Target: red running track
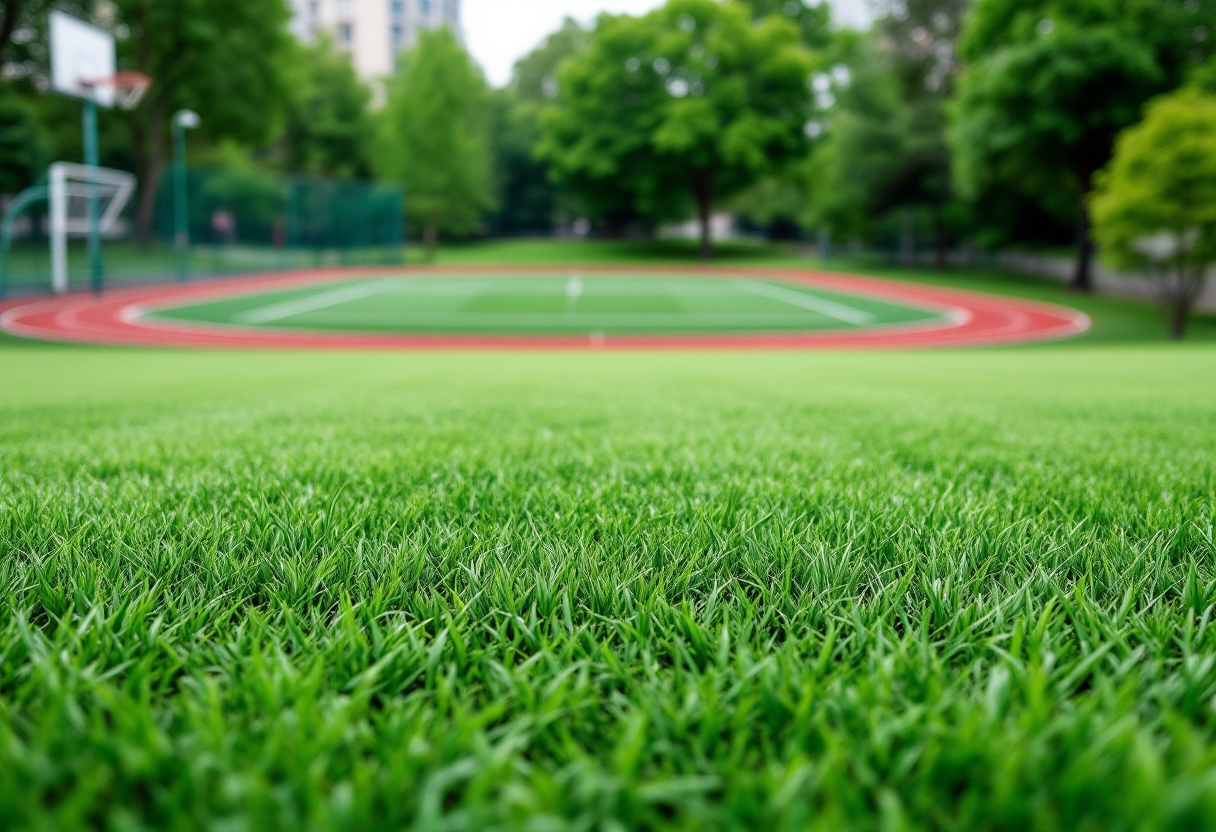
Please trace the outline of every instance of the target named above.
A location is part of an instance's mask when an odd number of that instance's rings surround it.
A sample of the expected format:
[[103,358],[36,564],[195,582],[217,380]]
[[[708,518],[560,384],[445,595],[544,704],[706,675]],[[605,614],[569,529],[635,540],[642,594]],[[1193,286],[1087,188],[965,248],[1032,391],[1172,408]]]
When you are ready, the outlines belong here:
[[409,335],[377,333],[349,333],[184,323],[143,317],[149,311],[227,297],[294,288],[356,277],[400,277],[402,269],[330,269],[185,284],[175,284],[117,290],[100,297],[82,294],[35,302],[11,302],[0,305],[0,328],[17,336],[50,341],[111,345],[182,348],[285,349],[903,349],[1002,345],[1063,339],[1086,332],[1092,323],[1084,313],[1050,304],[875,278],[759,268],[583,267],[527,267],[411,268],[408,274],[417,275],[586,273],[620,274],[638,272],[696,276],[749,277],[776,280],[930,309],[948,315],[948,321],[841,331],[707,335],[623,336],[541,336]]

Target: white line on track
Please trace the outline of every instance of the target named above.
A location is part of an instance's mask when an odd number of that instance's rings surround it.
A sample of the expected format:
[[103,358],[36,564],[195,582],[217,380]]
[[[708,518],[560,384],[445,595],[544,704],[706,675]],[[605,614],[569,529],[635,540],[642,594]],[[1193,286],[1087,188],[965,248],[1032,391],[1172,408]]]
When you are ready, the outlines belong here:
[[309,312],[316,311],[374,295],[401,289],[401,281],[379,280],[358,284],[290,301],[250,310],[234,316],[233,320],[238,323],[261,324],[277,321]]
[[577,313],[569,316],[548,312],[526,313],[464,312],[395,313],[382,316],[360,312],[335,312],[325,317],[328,325],[342,324],[413,327],[431,325],[447,327],[472,326],[517,326],[533,328],[602,327],[705,325],[718,325],[745,324],[751,326],[805,326],[808,318],[805,314],[791,311],[787,313],[737,313],[733,312],[713,313],[634,312],[630,313]]
[[742,291],[755,295],[765,297],[813,311],[858,326],[869,326],[877,323],[877,318],[873,314],[847,306],[803,293],[756,281],[737,281],[733,284]]

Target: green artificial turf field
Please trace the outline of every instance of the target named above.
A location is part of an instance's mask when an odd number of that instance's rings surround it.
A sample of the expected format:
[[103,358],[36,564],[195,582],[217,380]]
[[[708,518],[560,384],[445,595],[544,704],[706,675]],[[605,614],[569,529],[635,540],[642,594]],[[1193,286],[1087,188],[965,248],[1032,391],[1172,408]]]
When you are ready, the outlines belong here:
[[232,298],[157,311],[155,317],[177,321],[280,327],[295,329],[415,333],[564,334],[597,332],[611,334],[713,333],[858,329],[944,320],[940,313],[776,281],[749,278],[636,275],[505,276],[488,273],[484,275],[366,279]]
[[197,353],[0,344],[0,817],[11,830],[747,829],[1150,830],[1216,829],[1216,348],[1147,342],[1162,331],[1155,309],[1084,299],[1073,304],[1095,314],[1095,335],[1074,343],[1011,349],[901,353]]

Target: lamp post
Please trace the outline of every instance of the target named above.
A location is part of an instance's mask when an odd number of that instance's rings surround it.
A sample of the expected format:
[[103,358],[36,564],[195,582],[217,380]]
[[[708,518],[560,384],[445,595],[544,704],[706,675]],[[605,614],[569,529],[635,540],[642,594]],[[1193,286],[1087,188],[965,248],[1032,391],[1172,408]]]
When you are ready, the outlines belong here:
[[95,90],[91,86],[84,101],[83,122],[85,164],[89,171],[89,180],[87,204],[89,226],[88,237],[88,250],[90,265],[90,282],[92,290],[95,294],[101,294],[104,277],[101,244],[99,199],[97,181],[99,157],[98,122],[96,96]]
[[181,110],[174,115],[172,125],[174,148],[174,160],[175,240],[179,280],[185,281],[188,276],[189,233],[185,132],[197,128],[200,123],[200,117],[196,112],[189,110]]

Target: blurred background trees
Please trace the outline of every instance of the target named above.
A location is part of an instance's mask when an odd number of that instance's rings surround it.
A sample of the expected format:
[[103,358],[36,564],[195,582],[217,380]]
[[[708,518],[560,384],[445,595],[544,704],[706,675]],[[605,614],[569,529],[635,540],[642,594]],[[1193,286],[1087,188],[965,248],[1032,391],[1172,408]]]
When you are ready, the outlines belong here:
[[570,19],[518,63],[507,87],[490,89],[458,41],[427,38],[403,55],[396,76],[372,84],[358,77],[344,52],[323,37],[305,46],[290,36],[284,0],[0,0],[0,192],[12,194],[34,181],[52,160],[80,158],[79,106],[44,93],[47,68],[45,14],[57,7],[110,29],[119,39],[121,64],[156,77],[154,90],[136,113],[103,119],[103,164],[137,170],[142,181],[140,219],[145,227],[168,154],[168,120],[179,107],[203,112],[203,128],[191,136],[191,159],[206,164],[348,179],[384,177],[407,186],[411,216],[430,245],[441,235],[550,235],[575,229],[609,236],[652,235],[663,223],[698,218],[706,252],[710,212],[729,209],[750,234],[853,245],[944,268],[958,252],[1016,247],[1074,250],[1076,289],[1091,287],[1094,243],[1115,240],[1091,229],[1096,182],[1128,181],[1127,173],[1103,179],[1121,135],[1141,122],[1152,102],[1187,85],[1216,95],[1216,0],[875,0],[875,22],[863,31],[841,28],[820,0],[672,0],[644,17],[604,15],[588,27]]
[[433,259],[439,232],[462,234],[475,230],[495,204],[488,122],[488,90],[481,72],[449,29],[421,33],[417,47],[404,55],[398,75],[389,82],[387,105],[381,115],[381,132],[376,165],[381,177],[404,186],[410,216],[421,228],[428,259]]
[[360,80],[347,56],[339,51],[330,37],[322,33],[312,45],[294,44],[288,86],[290,94],[284,102],[283,129],[277,143],[267,154],[284,171],[343,179],[372,177],[375,124],[371,109],[373,90]]
[[1165,96],[1152,103],[1143,122],[1121,135],[1111,165],[1098,178],[1094,202],[1095,234],[1108,260],[1117,267],[1147,271],[1153,278],[1159,300],[1166,309],[1172,337],[1182,339],[1193,304],[1200,297],[1210,270],[1216,263],[1216,98],[1194,87]]
[[1073,288],[1087,291],[1092,285],[1089,199],[1095,175],[1109,162],[1118,133],[1138,121],[1149,98],[1179,87],[1194,68],[1211,56],[1211,28],[1216,22],[1216,3],[1211,0],[1093,0],[1084,4],[1044,0],[975,0],[959,45],[965,68],[955,108],[952,142],[961,193],[973,197],[986,187],[997,185],[1035,197],[1045,207],[1058,213],[1069,203],[1075,218],[1076,265]]
[[685,206],[691,206],[700,225],[700,256],[712,256],[711,215],[716,205],[805,151],[805,126],[813,111],[806,80],[816,65],[797,24],[778,14],[756,21],[750,6],[731,0],[673,0],[645,17],[602,17],[590,47],[566,64],[559,76],[557,103],[546,112],[541,154],[553,163],[556,175],[580,191],[594,193],[608,188],[628,190],[639,213],[672,218]]
[[543,109],[557,98],[559,90],[558,76],[563,64],[585,51],[591,34],[573,19],[566,19],[561,28],[516,64],[511,81],[506,88],[492,91],[490,102],[490,117],[499,205],[488,220],[490,233],[507,236],[552,234],[556,227],[573,219],[575,214],[586,213],[573,197],[553,181],[550,165],[536,153],[542,137],[541,116]]

